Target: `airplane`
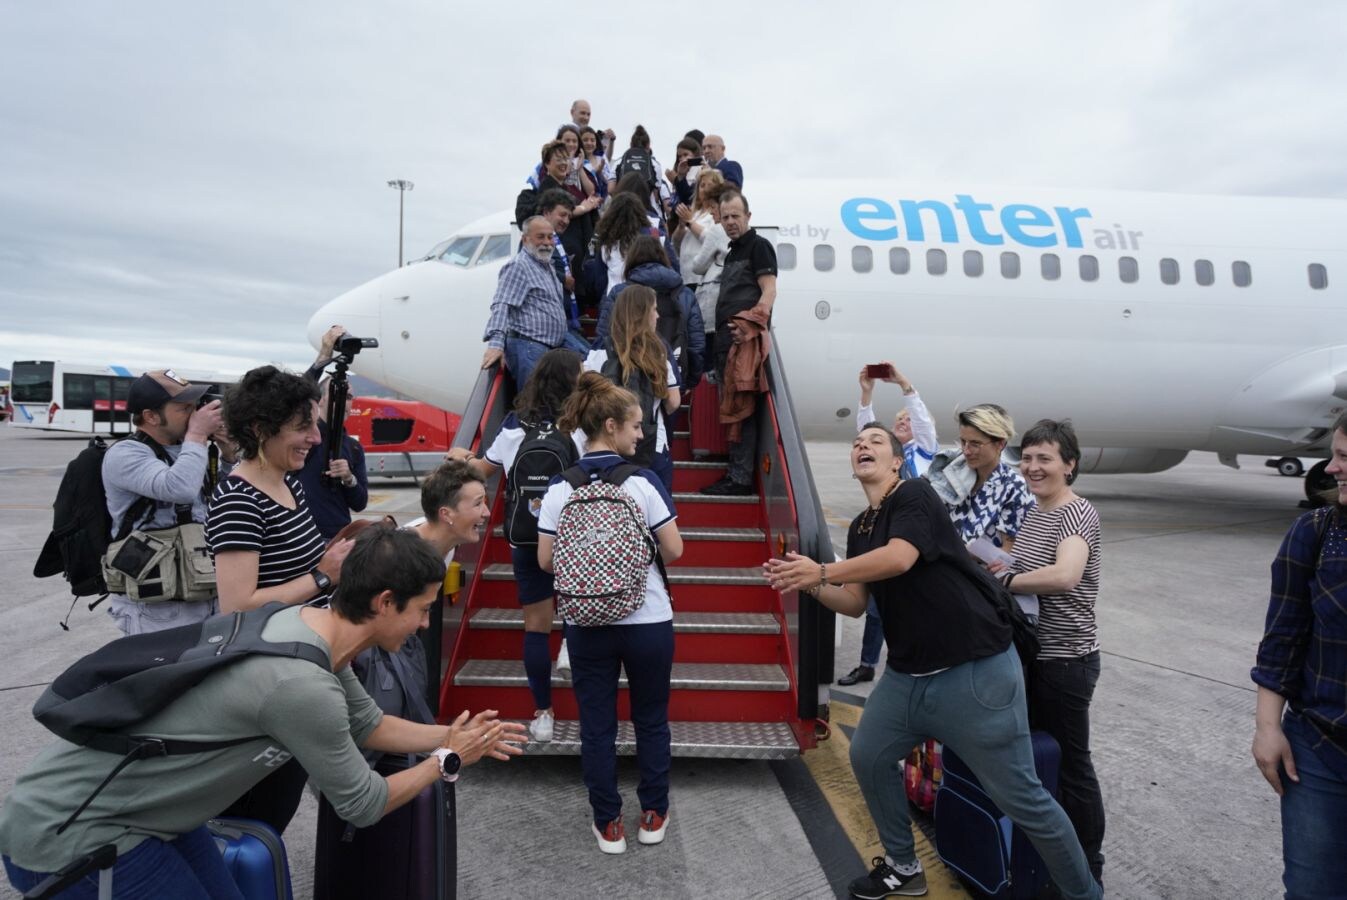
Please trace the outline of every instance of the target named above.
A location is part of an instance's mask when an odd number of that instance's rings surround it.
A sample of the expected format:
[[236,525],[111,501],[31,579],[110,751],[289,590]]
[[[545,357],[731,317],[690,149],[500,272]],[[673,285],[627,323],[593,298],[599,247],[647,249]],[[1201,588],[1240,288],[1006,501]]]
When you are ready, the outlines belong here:
[[[853,432],[861,366],[892,359],[918,389],[946,442],[956,433],[955,410],[987,400],[1008,408],[1021,432],[1039,418],[1071,418],[1084,445],[1082,472],[1159,472],[1176,465],[1192,450],[1211,451],[1237,469],[1237,454],[1324,458],[1333,422],[1347,407],[1347,258],[1340,236],[1347,232],[1347,200],[1237,197],[1018,187],[930,186],[901,181],[858,179],[748,182],[751,224],[776,244],[780,272],[773,322],[803,433],[810,439],[847,439]],[[483,356],[482,333],[500,268],[519,248],[511,209],[463,226],[419,261],[373,279],[325,304],[308,323],[312,344],[333,322],[381,344],[358,355],[352,369],[400,392],[450,410],[462,410]],[[896,411],[899,395],[879,388],[874,397],[880,417]],[[1324,484],[1322,460],[1306,477],[1306,495]]]

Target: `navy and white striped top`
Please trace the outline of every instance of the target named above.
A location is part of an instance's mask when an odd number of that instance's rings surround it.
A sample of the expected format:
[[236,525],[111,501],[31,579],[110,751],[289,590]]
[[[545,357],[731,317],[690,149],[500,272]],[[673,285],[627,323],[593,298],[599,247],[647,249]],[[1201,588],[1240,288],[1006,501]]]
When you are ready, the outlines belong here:
[[1029,509],[1014,539],[1015,573],[1028,572],[1055,564],[1059,545],[1069,537],[1078,536],[1085,541],[1089,549],[1086,566],[1076,587],[1062,594],[1039,594],[1040,610],[1037,633],[1041,648],[1038,659],[1063,659],[1078,658],[1099,649],[1095,608],[1099,590],[1101,567],[1101,527],[1098,513],[1087,499],[1079,498],[1049,511],[1035,505]]
[[212,557],[221,552],[242,550],[259,554],[257,587],[261,589],[284,583],[308,574],[324,556],[326,544],[310,512],[302,485],[292,474],[285,474],[285,482],[296,502],[296,509],[288,509],[240,477],[232,476],[221,480],[211,496],[205,530]]

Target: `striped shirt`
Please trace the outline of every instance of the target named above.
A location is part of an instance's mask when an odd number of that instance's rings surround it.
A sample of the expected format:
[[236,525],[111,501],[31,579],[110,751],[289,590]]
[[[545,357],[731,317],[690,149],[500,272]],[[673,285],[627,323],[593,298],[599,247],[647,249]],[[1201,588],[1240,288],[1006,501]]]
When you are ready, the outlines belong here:
[[292,474],[285,474],[285,482],[296,502],[296,509],[288,509],[240,477],[232,476],[221,480],[211,498],[206,526],[206,536],[212,555],[228,551],[245,551],[259,554],[257,589],[279,585],[308,574],[323,557],[326,545],[309,510],[302,485]]
[[530,253],[527,244],[521,244],[521,248],[514,258],[502,267],[483,337],[490,348],[503,349],[507,336],[517,336],[555,348],[560,346],[567,332],[568,325],[563,290],[550,262],[541,262]]
[[1077,499],[1049,511],[1036,506],[1029,509],[1015,538],[1014,553],[1016,560],[1013,572],[1028,572],[1055,564],[1059,545],[1069,537],[1079,536],[1087,542],[1089,553],[1081,579],[1075,588],[1065,593],[1039,596],[1040,609],[1037,634],[1041,647],[1038,659],[1078,658],[1099,649],[1095,611],[1101,568],[1101,530],[1099,517],[1094,507],[1084,498]]

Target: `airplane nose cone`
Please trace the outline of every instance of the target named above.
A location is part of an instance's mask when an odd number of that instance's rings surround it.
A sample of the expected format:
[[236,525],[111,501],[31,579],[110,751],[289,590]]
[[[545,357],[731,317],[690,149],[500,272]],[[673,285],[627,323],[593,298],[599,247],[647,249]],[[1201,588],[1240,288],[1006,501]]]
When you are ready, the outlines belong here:
[[[320,308],[310,319],[306,329],[309,342],[316,349],[320,346],[323,335],[332,325],[342,325],[349,335],[360,337],[380,337],[380,293],[378,287],[371,283],[358,287],[339,296]],[[358,373],[373,380],[382,380],[384,375],[383,366],[382,348],[369,348],[361,351],[351,368]]]

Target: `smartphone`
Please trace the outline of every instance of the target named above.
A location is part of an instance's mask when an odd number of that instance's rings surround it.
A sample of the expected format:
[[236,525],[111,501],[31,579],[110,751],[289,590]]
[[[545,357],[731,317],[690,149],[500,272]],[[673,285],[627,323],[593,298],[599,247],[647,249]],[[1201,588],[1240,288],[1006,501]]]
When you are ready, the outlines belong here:
[[687,160],[689,167],[700,166],[704,164],[704,158],[700,156],[692,157]]
[[887,378],[891,372],[891,366],[888,364],[868,364],[866,368],[867,372],[867,377],[874,379],[880,379]]

